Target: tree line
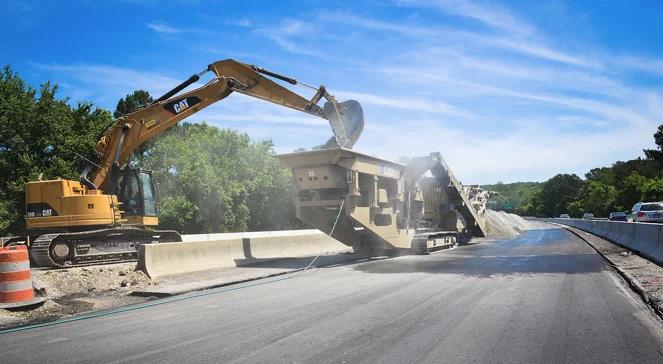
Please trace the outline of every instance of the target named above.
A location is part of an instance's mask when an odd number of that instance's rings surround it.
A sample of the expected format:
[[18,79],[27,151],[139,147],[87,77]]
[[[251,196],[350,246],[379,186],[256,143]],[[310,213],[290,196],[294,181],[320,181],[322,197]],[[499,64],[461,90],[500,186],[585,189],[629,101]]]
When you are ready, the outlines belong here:
[[[290,172],[274,158],[275,152],[271,141],[253,142],[246,134],[201,123],[184,122],[173,127],[157,138],[146,143],[136,151],[130,163],[152,171],[158,186],[160,198],[160,228],[174,229],[184,233],[210,233],[235,231],[287,229],[300,226],[294,216],[294,207],[290,200],[291,182]],[[24,214],[25,208],[24,185],[29,181],[53,179],[59,177],[76,180],[89,159],[95,162],[94,146],[106,129],[112,125],[114,119],[153,101],[148,92],[139,90],[119,100],[114,113],[88,102],[72,103],[68,97],[58,97],[58,85],[47,82],[36,88],[29,85],[8,66],[4,66],[0,75],[0,236],[25,234]]]
[[584,212],[590,212],[599,217],[606,217],[613,211],[628,211],[636,202],[663,201],[663,124],[658,127],[653,136],[657,149],[644,149],[644,156],[632,160],[615,162],[609,167],[600,167],[592,169],[584,175],[584,179],[574,174],[559,174],[541,183],[536,182],[488,185],[483,187],[499,192],[500,196],[496,198],[497,209],[509,210],[522,215],[535,216],[558,216],[564,212],[574,217],[581,217]]

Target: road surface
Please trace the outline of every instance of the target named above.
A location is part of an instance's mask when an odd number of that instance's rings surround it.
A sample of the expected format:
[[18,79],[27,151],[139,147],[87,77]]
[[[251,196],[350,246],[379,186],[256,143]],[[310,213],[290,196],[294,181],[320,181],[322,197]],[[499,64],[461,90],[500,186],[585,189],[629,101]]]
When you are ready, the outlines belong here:
[[353,363],[360,362],[405,363],[421,362],[440,363],[498,362],[519,363],[603,362],[644,363],[663,362],[663,325],[590,247],[566,230],[542,224],[513,240],[481,243],[425,256],[414,256],[320,269],[228,289],[224,288],[211,294],[110,315],[0,335],[0,361],[4,363],[93,362],[97,363],[234,362],[308,362]]

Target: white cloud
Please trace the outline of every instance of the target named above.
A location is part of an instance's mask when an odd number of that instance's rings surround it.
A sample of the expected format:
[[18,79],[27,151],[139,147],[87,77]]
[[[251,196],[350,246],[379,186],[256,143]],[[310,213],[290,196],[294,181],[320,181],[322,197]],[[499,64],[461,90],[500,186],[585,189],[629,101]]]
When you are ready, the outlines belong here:
[[275,42],[279,47],[288,52],[318,58],[324,60],[335,62],[349,62],[348,58],[338,57],[333,55],[329,52],[315,48],[315,43],[311,41],[312,37],[320,33],[320,29],[311,23],[298,20],[289,20],[282,21],[279,25],[260,28],[256,31]]
[[651,58],[631,56],[617,56],[617,57],[608,55],[607,57],[612,61],[610,62],[618,67],[627,69],[634,70],[642,72],[663,75],[663,59],[657,58]]
[[359,101],[363,104],[369,104],[391,108],[419,111],[457,116],[460,117],[469,117],[473,115],[468,112],[459,110],[455,106],[439,101],[432,101],[422,98],[398,98],[379,96],[372,94],[348,91],[335,91],[336,95],[346,99],[355,99]]
[[[435,47],[436,43],[450,43],[457,48],[480,47],[487,47],[508,50],[515,53],[553,62],[590,69],[605,70],[609,66],[652,74],[663,75],[663,59],[619,54],[614,54],[610,52],[597,52],[597,54],[575,54],[550,47],[543,41],[530,32],[526,36],[510,37],[500,37],[493,34],[470,32],[454,28],[435,26],[422,26],[421,24],[392,21],[384,21],[364,16],[360,17],[351,13],[339,11],[320,11],[316,18],[321,22],[332,22],[365,29],[395,33],[416,39],[427,38]],[[405,1],[404,3],[409,5],[432,6],[439,3],[434,2],[430,3]],[[441,1],[450,8],[454,2]]]
[[292,41],[281,35],[277,34],[272,34],[268,36],[280,47],[285,50],[292,53],[315,57],[318,58],[330,60],[334,60],[334,58],[327,55],[327,54],[313,50],[304,46],[302,46],[296,42]]
[[248,18],[242,18],[238,19],[229,21],[229,25],[230,24],[237,26],[246,28],[251,27],[252,23],[251,22]]
[[415,24],[407,24],[389,21],[383,21],[366,17],[361,17],[348,12],[336,11],[332,12],[328,11],[320,11],[317,16],[318,20],[321,22],[331,22],[353,26],[373,30],[393,32],[411,36],[437,36],[440,32],[436,29],[429,27],[425,27]]
[[601,64],[578,56],[568,54],[543,46],[521,41],[516,41],[508,39],[490,38],[484,38],[485,42],[492,45],[512,50],[524,54],[551,61],[563,63],[582,67],[593,68],[597,68],[601,67]]
[[145,23],[146,27],[158,33],[165,35],[175,35],[185,33],[208,34],[214,34],[211,30],[199,28],[194,28],[190,27],[186,28],[173,26],[160,21],[151,22]]
[[182,80],[158,73],[114,66],[93,64],[50,64],[32,63],[35,68],[47,71],[54,76],[48,77],[58,83],[63,81],[73,86],[75,90],[80,88],[85,90],[89,101],[93,101],[112,110],[120,98],[138,89],[148,90],[153,97],[158,97],[182,82]]
[[421,71],[422,67],[387,67],[376,70],[390,76],[398,76],[402,82],[414,82],[420,84],[429,84],[433,82],[442,82],[453,86],[453,92],[462,93],[466,96],[480,97],[482,95],[492,95],[511,98],[535,101],[593,113],[607,118],[616,122],[625,122],[649,125],[651,120],[638,111],[622,106],[600,101],[556,94],[537,93],[530,90],[518,90],[503,86],[498,86],[486,83],[467,81],[451,76],[445,73],[438,74],[433,71]]
[[[301,125],[315,127],[329,127],[328,121],[321,118],[316,117],[312,115],[306,116],[301,116],[302,114],[292,111],[297,115],[280,113],[273,110],[266,110],[258,111],[261,109],[254,104],[252,110],[238,110],[225,100],[220,103],[222,109],[230,109],[235,112],[214,113],[212,109],[206,112],[201,112],[195,115],[195,120],[203,120],[211,123],[237,126],[237,123],[245,124],[246,123],[255,123],[266,127],[270,124],[283,125]],[[260,103],[260,100],[254,99],[254,103]]]
[[[416,68],[423,69],[427,72],[441,74],[448,77],[451,73],[462,74],[466,79],[471,78],[514,80],[523,80],[532,85],[539,83],[554,84],[559,88],[590,90],[594,93],[618,97],[623,97],[629,91],[620,83],[602,76],[597,76],[580,70],[566,69],[557,69],[553,67],[531,64],[521,59],[498,59],[491,57],[471,55],[462,50],[449,47],[434,47],[419,48],[405,54],[403,58],[410,60],[408,67],[412,68],[412,73],[417,73]],[[435,62],[431,62],[434,58]]]
[[184,30],[182,29],[170,26],[162,22],[157,21],[155,22],[150,22],[145,24],[145,26],[154,31],[159,33],[170,34],[178,34],[184,32]]
[[244,52],[239,50],[228,48],[220,48],[216,46],[208,45],[204,45],[200,46],[196,46],[191,48],[192,51],[198,51],[221,57],[218,59],[238,58],[245,61],[248,59],[261,60],[265,61],[270,59],[269,58],[256,52]]
[[533,26],[517,18],[509,9],[494,5],[489,5],[467,0],[400,0],[399,3],[415,6],[430,8],[436,8],[446,13],[475,20],[490,26],[511,32],[521,34],[532,34],[535,30]]
[[494,35],[460,30],[455,28],[435,27],[425,27],[415,24],[392,22],[387,22],[342,12],[319,12],[318,19],[372,30],[392,32],[417,39],[426,38],[435,46],[436,43],[451,43],[455,46],[461,45],[465,47],[489,47],[508,50],[517,53],[549,61],[590,68],[599,68],[603,65],[594,60],[571,54],[547,47],[538,42],[528,41],[522,38],[506,37],[498,37]]
[[285,20],[279,27],[282,34],[294,36],[303,36],[311,33],[315,31],[315,27],[311,24],[300,20]]
[[510,182],[529,180],[544,180],[557,173],[574,173],[582,175],[590,169],[599,166],[606,165],[615,160],[633,158],[641,153],[642,146],[645,141],[639,130],[631,130],[624,128],[614,129],[607,133],[575,134],[552,134],[535,127],[526,127],[504,135],[496,135],[479,130],[469,130],[457,127],[451,127],[437,121],[423,119],[409,122],[407,126],[389,124],[373,125],[368,126],[355,149],[391,160],[396,160],[402,156],[419,156],[438,151],[443,155],[458,178],[469,184],[487,184],[499,181]]
[[274,141],[276,150],[281,153],[291,152],[300,147],[310,148],[325,142],[334,134],[328,122],[322,118],[273,104],[244,95],[234,93],[225,99],[191,116],[187,121],[198,122],[203,121],[221,128],[229,128],[245,132],[254,140],[265,140],[270,139]]

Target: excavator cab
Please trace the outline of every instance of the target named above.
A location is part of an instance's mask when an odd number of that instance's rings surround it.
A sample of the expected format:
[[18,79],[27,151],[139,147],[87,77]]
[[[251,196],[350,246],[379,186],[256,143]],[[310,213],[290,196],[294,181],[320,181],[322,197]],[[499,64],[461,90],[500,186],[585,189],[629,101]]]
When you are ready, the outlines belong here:
[[118,199],[121,204],[122,218],[127,220],[130,225],[158,225],[158,210],[156,189],[150,171],[126,167],[119,171],[114,188],[113,194],[117,195]]

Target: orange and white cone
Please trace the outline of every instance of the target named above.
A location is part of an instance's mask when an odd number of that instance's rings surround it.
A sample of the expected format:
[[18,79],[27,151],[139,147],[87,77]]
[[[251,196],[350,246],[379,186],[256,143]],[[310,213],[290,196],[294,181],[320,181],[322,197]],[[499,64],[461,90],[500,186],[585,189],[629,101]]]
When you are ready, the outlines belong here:
[[36,304],[44,301],[43,297],[35,297],[32,282],[29,258],[27,247],[23,246],[11,246],[13,247],[0,248],[0,308],[12,308],[26,306]]

